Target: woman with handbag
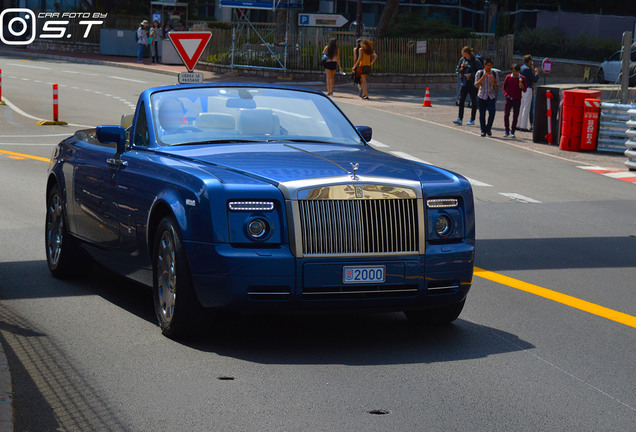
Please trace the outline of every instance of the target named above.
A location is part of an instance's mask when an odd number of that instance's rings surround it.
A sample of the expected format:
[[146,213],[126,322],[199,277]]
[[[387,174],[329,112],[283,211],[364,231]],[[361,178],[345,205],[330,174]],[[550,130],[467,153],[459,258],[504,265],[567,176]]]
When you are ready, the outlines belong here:
[[328,42],[327,46],[323,49],[323,53],[321,62],[325,70],[326,76],[327,95],[333,95],[334,84],[336,68],[338,68],[342,74],[344,72],[340,63],[339,52],[336,39],[332,37]]
[[373,49],[373,42],[365,38],[361,43],[361,48],[359,51],[359,55],[353,67],[354,72],[359,66],[361,69],[361,74],[360,78],[362,90],[361,98],[365,99],[369,99],[368,94],[367,79],[371,71],[373,65],[377,59],[377,55]]

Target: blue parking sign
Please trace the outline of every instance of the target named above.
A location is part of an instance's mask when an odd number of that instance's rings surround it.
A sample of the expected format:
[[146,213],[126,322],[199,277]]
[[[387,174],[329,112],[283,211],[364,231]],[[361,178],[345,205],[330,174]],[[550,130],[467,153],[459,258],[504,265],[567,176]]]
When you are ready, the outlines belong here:
[[310,16],[307,14],[299,14],[299,25],[309,25],[310,21]]

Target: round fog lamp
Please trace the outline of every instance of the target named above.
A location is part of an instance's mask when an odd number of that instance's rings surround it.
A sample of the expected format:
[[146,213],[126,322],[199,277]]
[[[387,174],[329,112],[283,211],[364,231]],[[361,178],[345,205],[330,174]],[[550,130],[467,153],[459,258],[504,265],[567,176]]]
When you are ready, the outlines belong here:
[[250,236],[254,239],[260,239],[264,237],[267,233],[268,224],[264,220],[260,219],[255,219],[250,221],[248,225],[248,232]]
[[442,215],[437,218],[435,224],[435,230],[438,235],[442,237],[446,237],[450,234],[452,227],[450,219],[446,216]]

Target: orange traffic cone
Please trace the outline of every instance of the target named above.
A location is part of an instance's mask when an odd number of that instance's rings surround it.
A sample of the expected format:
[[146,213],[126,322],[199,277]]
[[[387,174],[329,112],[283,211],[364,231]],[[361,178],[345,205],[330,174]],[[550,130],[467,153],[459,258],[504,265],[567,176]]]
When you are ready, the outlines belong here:
[[426,91],[424,101],[422,106],[425,107],[432,107],[430,95],[428,86],[426,89]]

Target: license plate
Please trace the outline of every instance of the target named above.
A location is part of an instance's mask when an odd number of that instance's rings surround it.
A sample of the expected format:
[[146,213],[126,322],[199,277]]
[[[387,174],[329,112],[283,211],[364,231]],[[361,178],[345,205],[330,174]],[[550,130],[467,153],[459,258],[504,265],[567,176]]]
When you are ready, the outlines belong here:
[[385,266],[343,266],[343,284],[355,284],[378,283],[384,283],[385,279]]

